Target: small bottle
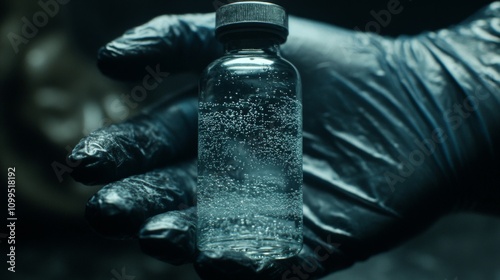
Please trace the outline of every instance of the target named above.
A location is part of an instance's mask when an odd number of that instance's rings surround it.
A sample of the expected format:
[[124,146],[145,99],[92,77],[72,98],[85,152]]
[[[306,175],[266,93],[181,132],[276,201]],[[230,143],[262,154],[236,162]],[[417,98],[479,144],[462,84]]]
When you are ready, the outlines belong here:
[[278,5],[262,2],[237,2],[220,7],[216,13],[216,37],[224,44],[225,55],[209,65],[202,75],[200,83],[199,102],[198,184],[197,203],[198,215],[197,240],[199,250],[209,252],[238,251],[254,259],[272,258],[277,259],[288,258],[298,253],[302,246],[303,213],[302,184],[303,180],[302,159],[302,113],[300,76],[295,67],[280,56],[279,45],[285,42],[288,35],[288,18],[284,9]]

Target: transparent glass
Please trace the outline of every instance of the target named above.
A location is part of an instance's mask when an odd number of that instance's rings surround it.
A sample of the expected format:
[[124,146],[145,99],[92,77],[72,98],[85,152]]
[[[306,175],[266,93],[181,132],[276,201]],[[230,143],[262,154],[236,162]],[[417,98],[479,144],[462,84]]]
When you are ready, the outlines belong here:
[[198,185],[197,201],[198,211],[197,243],[200,250],[218,252],[231,250],[245,253],[248,257],[256,259],[269,258],[288,258],[298,253],[302,246],[303,213],[302,184],[303,180],[302,161],[302,113],[300,77],[295,67],[280,56],[278,43],[267,40],[241,40],[227,43],[225,55],[208,66],[200,80],[199,105]]

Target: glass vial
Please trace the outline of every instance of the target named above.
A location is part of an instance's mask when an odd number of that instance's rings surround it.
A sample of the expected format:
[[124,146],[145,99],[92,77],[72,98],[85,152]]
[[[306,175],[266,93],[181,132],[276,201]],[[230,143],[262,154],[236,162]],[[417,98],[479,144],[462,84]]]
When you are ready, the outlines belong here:
[[216,14],[216,36],[225,46],[225,55],[209,65],[203,74],[200,82],[199,105],[198,184],[197,202],[198,210],[198,246],[201,251],[221,252],[230,250],[242,252],[250,258],[286,258],[297,254],[302,246],[303,213],[302,186],[303,179],[302,162],[302,113],[300,76],[295,67],[280,56],[279,45],[285,42],[288,34],[288,18],[284,9],[278,5],[262,2],[239,2],[220,7]]

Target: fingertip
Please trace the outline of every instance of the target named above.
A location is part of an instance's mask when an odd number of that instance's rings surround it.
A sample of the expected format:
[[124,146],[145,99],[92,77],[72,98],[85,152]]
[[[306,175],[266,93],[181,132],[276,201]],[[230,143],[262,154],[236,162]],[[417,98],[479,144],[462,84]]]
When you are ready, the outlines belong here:
[[130,41],[126,42],[122,42],[118,39],[107,44],[99,49],[97,55],[97,67],[101,72],[103,74],[112,79],[124,81],[132,81],[139,80],[149,74],[147,70],[148,68],[154,68],[161,60],[154,57],[155,53],[148,53],[147,48],[143,51],[133,50],[131,46],[138,47]]
[[144,173],[164,165],[176,163],[195,156],[197,135],[197,98],[184,98],[172,103],[165,104],[151,111],[142,113],[122,123],[112,125],[98,130],[81,140],[71,153],[67,160],[77,163],[70,174],[77,181],[91,185],[109,183],[126,177]]
[[68,157],[68,161],[75,163],[70,174],[75,181],[88,185],[105,184],[117,179],[116,168],[115,169],[116,163],[110,155],[106,142],[111,141],[108,139],[98,131],[84,138],[77,144]]
[[196,250],[196,208],[193,207],[187,210],[167,212],[153,217],[146,221],[139,233],[139,242],[142,250],[147,254],[157,259],[174,265],[178,265],[193,262]]
[[144,219],[139,211],[135,208],[122,196],[122,192],[118,189],[110,188],[104,188],[88,200],[86,207],[85,217],[92,228],[97,232],[107,237],[119,239],[126,239],[136,237],[141,223]]
[[[88,200],[85,215],[89,224],[93,227],[95,231],[111,238],[125,238],[138,237],[141,227],[148,218],[166,212],[193,205],[194,187],[192,175],[189,170],[194,163],[189,162],[162,169],[157,169],[147,173],[129,177],[106,185]],[[188,224],[184,224],[186,228],[181,228],[178,224],[170,223],[175,229],[188,231]],[[186,212],[183,217],[184,222],[189,220]],[[148,231],[153,235],[158,232]]]

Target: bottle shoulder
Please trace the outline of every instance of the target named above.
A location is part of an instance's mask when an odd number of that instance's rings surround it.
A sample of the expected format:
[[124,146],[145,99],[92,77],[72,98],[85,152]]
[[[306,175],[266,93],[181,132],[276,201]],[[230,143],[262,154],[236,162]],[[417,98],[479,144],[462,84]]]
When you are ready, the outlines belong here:
[[245,73],[250,72],[254,73],[258,72],[281,71],[285,71],[298,77],[299,75],[295,66],[284,58],[278,55],[252,55],[228,54],[217,59],[208,65],[203,73],[204,76],[226,72],[237,73]]
[[210,100],[232,96],[243,98],[247,98],[250,96],[261,98],[283,98],[293,100],[301,100],[301,81],[299,73],[295,67],[290,62],[278,55],[226,55],[211,63],[202,74],[199,85],[199,94],[200,100]]

